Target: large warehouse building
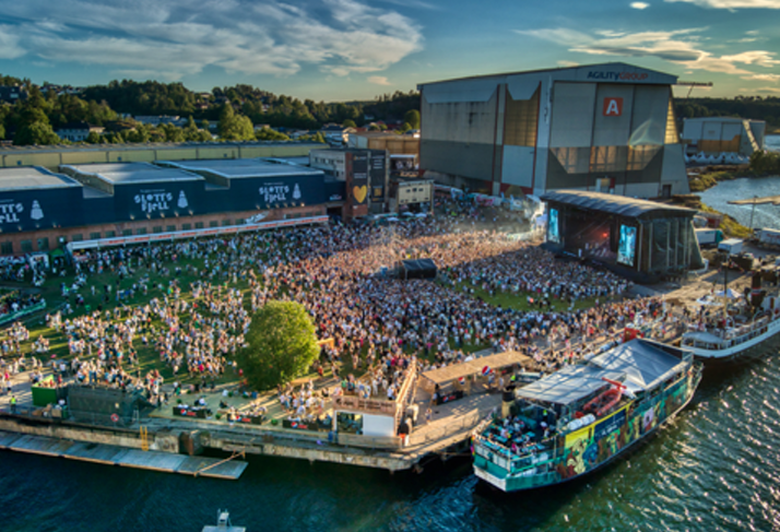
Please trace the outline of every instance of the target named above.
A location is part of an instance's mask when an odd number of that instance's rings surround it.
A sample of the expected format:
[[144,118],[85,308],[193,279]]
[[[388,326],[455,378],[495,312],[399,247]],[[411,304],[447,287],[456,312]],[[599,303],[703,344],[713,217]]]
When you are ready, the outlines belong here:
[[701,117],[701,118],[684,119],[682,141],[685,145],[687,154],[694,155],[699,153],[710,154],[718,154],[722,153],[737,154],[748,157],[756,151],[763,150],[765,145],[764,140],[766,125],[765,121],[726,117]]
[[674,118],[671,86],[678,81],[675,76],[622,63],[606,63],[586,66],[474,77],[421,84],[421,129],[420,168],[437,181],[491,194],[541,193],[560,188],[613,193],[647,198],[689,192],[682,150]]

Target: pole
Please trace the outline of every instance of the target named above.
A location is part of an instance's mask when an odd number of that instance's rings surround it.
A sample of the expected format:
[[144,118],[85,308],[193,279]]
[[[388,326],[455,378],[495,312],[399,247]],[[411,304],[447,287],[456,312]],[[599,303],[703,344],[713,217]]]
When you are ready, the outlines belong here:
[[753,200],[751,213],[750,224],[750,230],[751,238],[755,237],[754,236],[753,222],[756,203],[757,196],[754,195]]

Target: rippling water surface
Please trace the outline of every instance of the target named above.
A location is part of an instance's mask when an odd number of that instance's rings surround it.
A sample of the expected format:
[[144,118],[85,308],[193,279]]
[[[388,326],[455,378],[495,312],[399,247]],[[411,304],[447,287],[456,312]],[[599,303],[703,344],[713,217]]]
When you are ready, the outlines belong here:
[[[780,176],[755,179],[738,179],[731,181],[725,181],[699,194],[705,204],[721,212],[728,214],[744,225],[750,226],[752,216],[754,228],[766,227],[780,229],[780,206],[769,204],[756,205],[754,210],[753,205],[729,205],[728,201],[738,199],[749,199],[756,197],[774,196],[780,194]],[[780,135],[766,136],[766,149],[780,152]]]
[[437,530],[514,531],[523,530],[556,531],[566,527],[579,531],[625,530],[648,531],[686,530],[697,531],[780,530],[780,358],[774,350],[765,360],[725,371],[708,370],[692,404],[658,435],[631,456],[582,481],[543,491],[504,495],[476,481],[466,458],[428,466],[423,474],[390,475],[380,471],[277,459],[253,458],[241,481],[222,481],[138,471],[12,453],[0,452],[0,508],[4,509],[0,531],[133,531],[137,530],[200,531],[203,524],[213,524],[217,508],[229,508],[234,524],[248,527],[249,531],[372,530],[398,531]]

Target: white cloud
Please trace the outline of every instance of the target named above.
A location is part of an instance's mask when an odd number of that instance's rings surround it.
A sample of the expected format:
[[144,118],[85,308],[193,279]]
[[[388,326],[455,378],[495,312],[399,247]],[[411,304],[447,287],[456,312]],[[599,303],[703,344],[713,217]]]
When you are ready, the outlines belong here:
[[610,55],[628,57],[657,57],[686,67],[689,71],[702,70],[737,75],[751,75],[752,73],[738,65],[753,65],[770,68],[780,64],[780,60],[775,59],[776,53],[763,50],[753,50],[730,55],[717,56],[703,49],[698,34],[706,28],[693,28],[671,31],[642,32],[630,34],[612,31],[594,31],[594,36],[563,28],[517,31],[517,33],[528,35],[567,46],[569,51],[595,55]]
[[651,5],[645,2],[632,2],[630,5],[631,8],[639,10],[643,10],[649,7]]
[[774,82],[780,81],[780,74],[754,74],[749,76],[742,76],[741,80],[742,79],[747,80],[756,80]]
[[747,88],[743,88],[738,91],[742,92],[761,93],[780,94],[780,88],[774,87],[762,87],[753,89]]
[[[342,76],[355,72],[380,71],[423,48],[422,30],[414,21],[392,10],[368,6],[365,0],[314,0],[303,6],[286,4],[283,0],[137,0],[133,2],[114,0],[63,0],[53,3],[48,0],[0,1],[0,8],[7,19],[19,21],[16,25],[0,25],[0,59],[13,59],[26,53],[48,61],[113,66],[113,71],[136,77],[150,77],[176,80],[185,75],[198,73],[210,65],[245,74],[293,75],[307,65],[319,66],[320,70]],[[42,22],[39,14],[46,12],[48,17]]]
[[563,67],[572,67],[579,66],[580,63],[574,61],[564,60],[559,60],[558,62],[557,60],[557,65]]
[[387,77],[383,76],[371,76],[367,78],[368,82],[373,84],[386,86],[391,85]]
[[780,0],[664,0],[670,3],[678,2],[691,3],[703,7],[721,9],[756,8],[780,9]]

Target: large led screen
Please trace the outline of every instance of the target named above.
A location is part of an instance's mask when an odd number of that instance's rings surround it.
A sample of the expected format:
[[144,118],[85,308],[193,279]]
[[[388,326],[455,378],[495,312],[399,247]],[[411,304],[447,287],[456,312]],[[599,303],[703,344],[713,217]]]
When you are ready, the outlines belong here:
[[637,228],[625,225],[621,225],[620,228],[618,247],[617,262],[629,266],[634,266],[636,247],[636,240]]
[[553,209],[549,209],[548,222],[548,241],[560,244],[560,233],[559,228],[558,213],[557,209]]

